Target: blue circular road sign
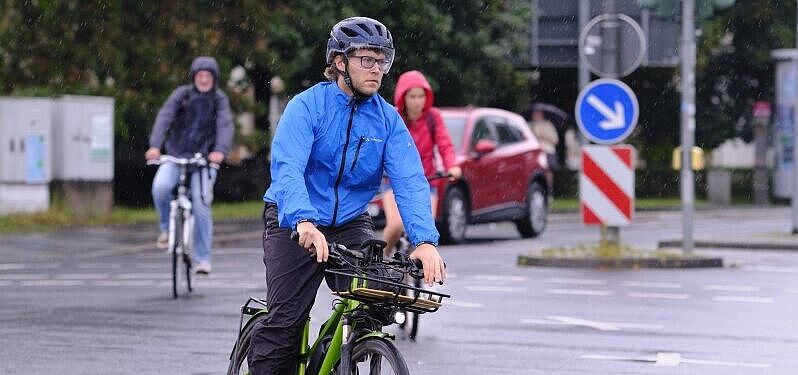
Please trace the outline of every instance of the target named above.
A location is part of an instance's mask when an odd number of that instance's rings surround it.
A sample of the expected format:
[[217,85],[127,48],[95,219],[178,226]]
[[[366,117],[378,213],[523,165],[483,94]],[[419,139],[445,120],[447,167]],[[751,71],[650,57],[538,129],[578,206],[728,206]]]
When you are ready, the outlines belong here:
[[575,109],[576,121],[580,130],[585,137],[598,144],[613,144],[623,141],[633,130],[637,122],[639,114],[639,107],[637,99],[633,91],[621,81],[613,79],[598,79],[587,85],[580,93],[577,99]]

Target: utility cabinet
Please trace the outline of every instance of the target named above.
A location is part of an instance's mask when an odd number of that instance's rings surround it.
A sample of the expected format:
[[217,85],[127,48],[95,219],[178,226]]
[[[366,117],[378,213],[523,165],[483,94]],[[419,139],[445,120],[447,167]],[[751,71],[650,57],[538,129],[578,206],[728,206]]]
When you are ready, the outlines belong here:
[[56,157],[53,158],[53,179],[64,181],[111,181],[113,177],[113,145],[114,99],[109,97],[81,96],[66,95],[55,100],[53,110],[53,152]]
[[52,177],[51,158],[52,152],[51,120],[52,100],[47,98],[0,98],[0,214],[15,212],[30,212],[47,210],[49,206],[49,193],[47,186]]
[[110,97],[66,95],[58,98],[54,101],[52,116],[53,134],[53,181],[51,185],[51,191],[76,218],[107,217],[111,213],[113,202],[113,190],[112,183],[114,171],[114,99]]

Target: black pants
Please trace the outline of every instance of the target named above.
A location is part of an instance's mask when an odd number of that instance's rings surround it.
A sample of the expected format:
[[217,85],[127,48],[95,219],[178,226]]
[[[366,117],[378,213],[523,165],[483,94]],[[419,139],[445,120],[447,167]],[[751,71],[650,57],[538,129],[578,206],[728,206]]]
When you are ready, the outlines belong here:
[[[250,373],[254,375],[263,374],[295,374],[300,336],[313,304],[319,287],[324,276],[324,263],[317,263],[314,255],[290,239],[290,229],[279,227],[276,205],[267,203],[263,212],[264,225],[263,246],[267,293],[268,315],[254,329],[248,358]],[[328,240],[349,247],[357,247],[366,240],[374,238],[374,227],[369,215],[365,213],[337,228],[318,227]]]

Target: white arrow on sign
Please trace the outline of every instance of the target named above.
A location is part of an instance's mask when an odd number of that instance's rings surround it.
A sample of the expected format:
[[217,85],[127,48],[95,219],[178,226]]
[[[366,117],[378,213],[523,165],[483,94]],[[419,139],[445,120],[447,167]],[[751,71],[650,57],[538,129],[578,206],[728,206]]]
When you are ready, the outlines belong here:
[[601,100],[597,96],[590,94],[587,98],[587,102],[592,106],[607,119],[598,123],[600,127],[605,130],[610,130],[625,128],[625,115],[623,105],[618,101],[614,101],[614,111],[610,108]]

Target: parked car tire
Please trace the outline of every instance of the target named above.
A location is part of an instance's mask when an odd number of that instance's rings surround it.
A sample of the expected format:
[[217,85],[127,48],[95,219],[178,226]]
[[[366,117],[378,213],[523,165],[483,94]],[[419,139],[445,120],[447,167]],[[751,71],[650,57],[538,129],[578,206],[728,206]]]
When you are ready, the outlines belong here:
[[452,187],[446,193],[445,198],[440,217],[440,223],[439,230],[441,237],[441,242],[451,244],[457,244],[462,243],[465,239],[465,235],[468,223],[468,203],[462,188]]
[[538,236],[544,231],[547,224],[548,214],[548,201],[545,189],[538,181],[533,181],[529,186],[527,192],[525,211],[524,217],[515,221],[517,229],[523,238],[533,238]]

